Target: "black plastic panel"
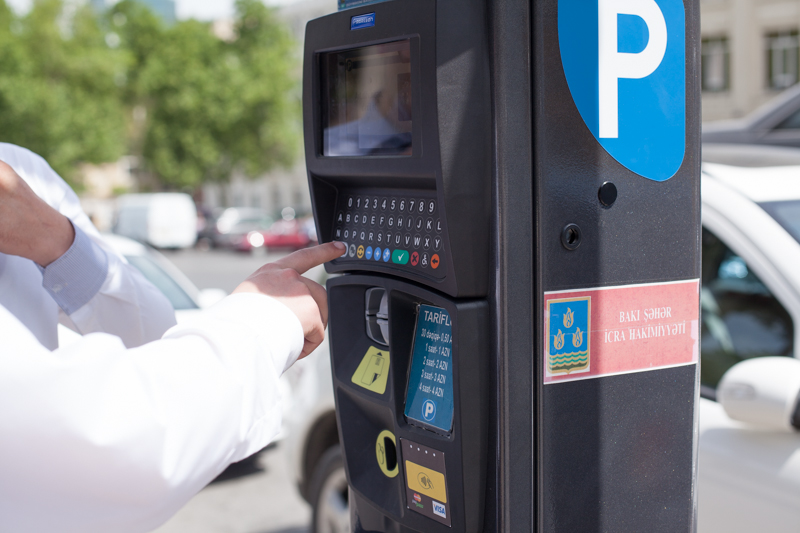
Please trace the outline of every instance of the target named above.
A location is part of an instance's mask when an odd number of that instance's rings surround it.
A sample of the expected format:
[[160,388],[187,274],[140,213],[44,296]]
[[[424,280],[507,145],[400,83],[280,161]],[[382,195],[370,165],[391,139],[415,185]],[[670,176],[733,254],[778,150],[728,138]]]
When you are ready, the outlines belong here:
[[[364,526],[366,531],[390,531],[401,526],[417,531],[481,531],[487,459],[487,420],[486,398],[489,357],[488,304],[481,300],[455,301],[440,294],[389,277],[349,275],[329,280],[330,317],[329,331],[337,417],[345,458],[345,466],[351,488],[357,499],[369,503],[359,507],[365,514],[358,519],[367,524],[395,524],[387,529],[369,529],[377,526]],[[427,304],[446,309],[452,320],[452,355],[454,406],[453,430],[449,435],[441,435],[410,424],[403,415],[416,321],[416,310],[418,304]],[[399,445],[401,437],[445,453],[449,504],[452,515],[452,528],[407,509],[402,450],[398,450],[399,474],[391,479],[383,474],[376,460],[375,443],[382,430],[392,431]],[[351,378],[372,343],[364,331],[365,292],[372,287],[384,288],[389,295],[389,333],[391,369],[384,394],[375,393],[353,383]]]
[[[474,0],[397,0],[367,6],[363,12],[375,12],[375,27],[350,31],[350,18],[362,11],[355,8],[310,21],[306,30],[303,95],[306,162],[318,235],[322,243],[334,239],[337,229],[345,231],[335,218],[348,196],[426,198],[434,199],[441,224],[441,252],[391,244],[390,251],[407,251],[409,256],[417,250],[421,264],[427,252],[431,267],[401,265],[392,261],[356,261],[351,258],[337,260],[325,265],[329,273],[358,270],[387,273],[418,282],[453,296],[464,297],[485,297],[489,287],[492,149],[488,35],[485,3]],[[408,39],[410,44],[413,154],[396,156],[324,157],[322,149],[319,54]],[[356,239],[341,239],[357,247],[375,247],[359,229]],[[425,233],[413,232],[410,237],[419,236],[424,239]]]

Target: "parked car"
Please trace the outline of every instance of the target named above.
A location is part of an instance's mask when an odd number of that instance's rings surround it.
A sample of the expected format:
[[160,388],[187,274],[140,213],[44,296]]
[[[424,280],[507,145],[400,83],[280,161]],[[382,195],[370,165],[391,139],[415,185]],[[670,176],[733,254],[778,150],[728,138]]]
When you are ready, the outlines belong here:
[[216,247],[229,248],[241,251],[246,251],[263,246],[263,237],[262,233],[272,225],[273,219],[267,215],[265,210],[258,208],[232,207],[224,210],[213,223],[209,224],[202,237],[210,240],[212,246]]
[[197,236],[197,212],[194,202],[189,195],[181,193],[154,193],[152,194],[129,194],[120,196],[117,200],[116,222],[113,229],[114,233],[160,248],[189,248],[195,244]]
[[786,90],[779,95],[744,118],[703,124],[702,139],[703,143],[762,144],[769,145],[795,147],[800,148],[800,83]]
[[[155,250],[141,243],[128,238],[112,234],[103,234],[103,238],[106,243],[125,258],[130,264],[136,268],[157,288],[166,296],[175,310],[177,320],[180,321],[203,308],[209,307],[223,298],[226,294],[224,290],[211,288],[200,290],[174,265],[165,257]],[[63,346],[78,339],[80,335],[59,324],[59,346]]]
[[[702,397],[699,404],[699,532],[800,532],[800,433],[790,430],[791,405],[800,389],[800,368],[795,383],[798,389],[784,386],[790,372],[769,362],[776,357],[800,365],[800,166],[745,168],[705,163],[702,179],[702,308],[701,369]],[[349,532],[348,494],[337,429],[329,354],[321,352],[305,362],[293,391],[291,414],[287,422],[286,450],[301,494],[313,507],[312,532]],[[754,390],[772,390],[772,409],[782,414],[771,417],[782,423],[758,424],[770,417],[766,410],[736,408],[729,399],[749,389],[733,387],[734,395],[720,393],[722,404],[716,401],[719,382],[742,383],[741,375],[749,376],[754,362],[764,364],[758,372],[761,383],[745,384]]]
[[[313,227],[313,219],[294,219],[286,220],[282,219],[273,223],[267,231],[263,232],[264,242],[264,246],[271,249],[282,249],[295,250],[307,247],[312,244],[316,244],[316,233],[311,231]],[[312,220],[309,228],[308,220]]]

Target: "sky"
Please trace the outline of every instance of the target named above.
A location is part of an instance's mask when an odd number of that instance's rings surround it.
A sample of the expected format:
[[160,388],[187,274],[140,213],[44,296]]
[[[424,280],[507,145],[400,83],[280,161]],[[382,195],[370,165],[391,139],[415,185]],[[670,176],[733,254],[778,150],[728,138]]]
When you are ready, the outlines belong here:
[[[178,19],[194,18],[202,20],[211,20],[232,17],[234,12],[234,0],[176,0],[176,7]],[[7,4],[13,8],[18,12],[23,13],[28,10],[33,0],[6,0]],[[299,0],[265,0],[267,4],[274,5],[283,5],[293,3]],[[333,4],[336,0],[330,0]]]

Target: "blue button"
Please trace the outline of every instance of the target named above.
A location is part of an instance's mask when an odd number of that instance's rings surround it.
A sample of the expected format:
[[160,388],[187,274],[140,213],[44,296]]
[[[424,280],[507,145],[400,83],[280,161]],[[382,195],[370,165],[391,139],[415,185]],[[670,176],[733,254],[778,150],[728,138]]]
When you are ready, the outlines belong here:
[[376,247],[374,251],[374,258],[376,261],[380,261],[381,257],[381,249],[380,247]]
[[383,261],[388,263],[391,257],[391,252],[387,247],[383,252]]
[[373,251],[372,247],[370,246],[369,245],[366,249],[365,253],[365,257],[367,260],[372,259]]

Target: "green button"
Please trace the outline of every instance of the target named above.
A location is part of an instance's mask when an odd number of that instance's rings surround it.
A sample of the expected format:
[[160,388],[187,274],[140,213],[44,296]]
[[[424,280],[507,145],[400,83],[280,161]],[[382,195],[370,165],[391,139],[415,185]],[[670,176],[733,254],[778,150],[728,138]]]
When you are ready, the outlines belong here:
[[393,263],[402,264],[407,264],[409,260],[409,253],[405,250],[400,250],[398,249],[393,251],[392,255],[392,259]]

